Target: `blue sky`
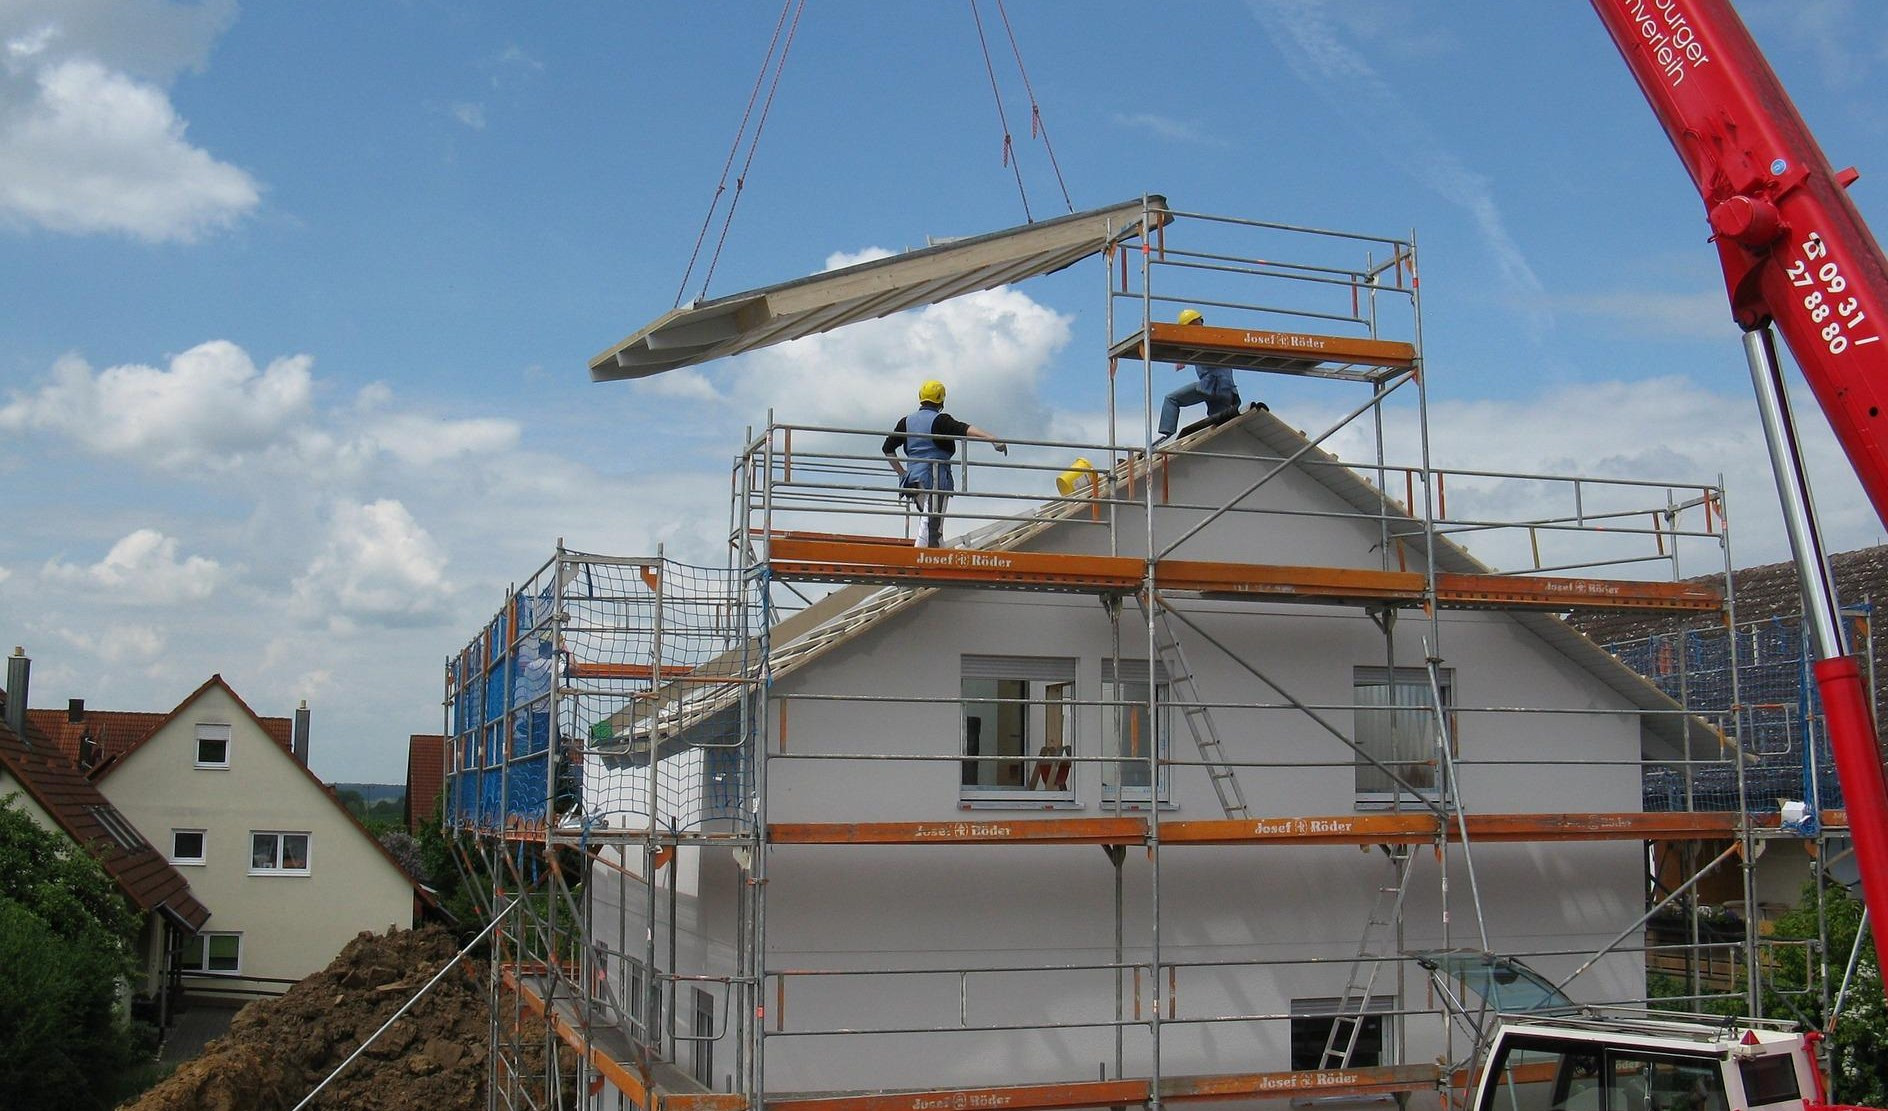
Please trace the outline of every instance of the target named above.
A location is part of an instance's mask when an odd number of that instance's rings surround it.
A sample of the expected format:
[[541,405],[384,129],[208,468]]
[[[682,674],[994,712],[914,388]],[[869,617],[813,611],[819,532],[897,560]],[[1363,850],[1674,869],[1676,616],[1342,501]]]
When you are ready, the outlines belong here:
[[[168,3],[157,0],[0,0],[0,462],[10,519],[0,534],[0,640],[35,657],[34,703],[165,710],[216,671],[265,714],[312,704],[315,771],[332,780],[399,780],[407,733],[440,728],[438,666],[554,547],[718,558],[729,457],[771,406],[793,421],[890,423],[921,376],[949,377],[954,412],[1006,434],[1078,439],[1102,411],[1100,273],[1090,267],[960,304],[949,318],[893,320],[819,343],[639,383],[591,384],[586,359],[670,307],[780,10],[768,3]],[[1160,191],[1186,209],[1418,238],[1438,461],[1459,466],[1729,480],[1739,563],[1783,559],[1746,380],[1696,195],[1588,5],[1262,0],[1153,5],[1089,0],[1010,0],[1006,7],[1077,209]],[[1024,222],[968,4],[809,0],[708,295],[790,279],[845,257]],[[1737,5],[1835,164],[1863,170],[1852,193],[1867,217],[1888,214],[1887,25],[1861,0],[1753,0]],[[1038,143],[993,0],[980,3],[1034,216],[1065,210]],[[1833,548],[1874,544],[1882,531],[1822,436],[1811,446]],[[1317,424],[1317,402],[1282,414]]]

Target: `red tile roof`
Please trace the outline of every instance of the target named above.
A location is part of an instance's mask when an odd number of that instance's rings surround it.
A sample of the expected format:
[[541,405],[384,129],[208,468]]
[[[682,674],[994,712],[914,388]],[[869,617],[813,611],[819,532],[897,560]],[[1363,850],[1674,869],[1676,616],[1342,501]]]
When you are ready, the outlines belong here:
[[112,833],[112,825],[132,834],[138,833],[72,762],[59,753],[51,738],[38,731],[29,713],[25,740],[0,724],[0,762],[34,800],[73,840],[90,851],[133,905],[143,912],[162,912],[194,933],[201,929],[211,914],[190,892],[187,880],[140,834],[129,848]]
[[406,784],[406,817],[409,830],[415,832],[433,813],[444,784],[445,739],[443,735],[410,734]]
[[[48,737],[68,760],[80,763],[84,739],[89,738],[97,747],[97,755],[90,766],[101,767],[115,761],[140,744],[175,716],[177,709],[167,713],[136,711],[105,711],[84,707],[76,722],[68,710],[48,709],[28,709],[28,721]],[[286,751],[292,751],[292,720],[284,717],[261,717],[252,713],[267,735]],[[245,710],[249,709],[219,676],[213,676],[177,708],[188,704],[212,684],[221,685]]]

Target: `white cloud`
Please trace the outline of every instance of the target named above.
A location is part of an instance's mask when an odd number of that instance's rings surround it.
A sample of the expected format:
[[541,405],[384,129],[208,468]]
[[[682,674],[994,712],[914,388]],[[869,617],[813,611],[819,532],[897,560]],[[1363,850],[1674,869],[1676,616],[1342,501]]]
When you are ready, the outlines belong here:
[[944,380],[949,391],[946,407],[953,415],[1000,435],[1029,436],[1045,426],[1048,418],[1037,392],[1040,380],[1054,356],[1070,340],[1072,320],[1011,287],[1001,287],[758,351],[732,362],[726,383],[735,411],[760,412],[775,406],[789,407],[794,422],[885,430],[916,405],[916,389],[926,379]]
[[1568,311],[1592,317],[1608,331],[1666,340],[1681,338],[1721,340],[1732,327],[1724,293],[1720,290],[1689,293],[1640,290],[1598,293],[1555,298],[1553,303]]
[[[0,105],[0,212],[14,222],[69,233],[124,233],[149,242],[192,241],[207,232],[229,226],[260,203],[260,188],[251,176],[186,141],[186,124],[178,117],[164,90],[88,59],[78,58],[34,64],[30,82],[9,76]],[[36,35],[9,40],[9,69],[37,63],[52,53],[47,41]]]
[[1148,132],[1162,139],[1176,142],[1223,148],[1231,145],[1225,140],[1206,132],[1197,123],[1177,119],[1156,113],[1140,112],[1131,114],[1115,113],[1111,119],[1116,125],[1135,130]]
[[373,422],[365,438],[372,446],[405,463],[423,467],[432,466],[456,457],[504,452],[514,448],[519,441],[520,429],[516,421],[503,418],[482,418],[446,420],[408,413],[388,416]]
[[109,592],[116,601],[147,605],[166,605],[205,599],[213,595],[223,571],[218,561],[195,555],[178,560],[179,540],[147,527],[121,538],[99,562],[83,567],[53,559],[41,571],[46,580]]
[[[1585,383],[1518,399],[1431,402],[1430,434],[1439,467],[1529,474],[1572,475],[1674,483],[1725,483],[1733,556],[1739,566],[1788,559],[1768,458],[1751,398],[1731,385],[1723,393],[1676,375],[1638,381]],[[1813,400],[1805,395],[1794,403],[1825,533],[1832,552],[1878,543],[1880,525]],[[1572,486],[1452,476],[1444,484],[1450,518],[1519,519],[1571,515],[1575,507]],[[1532,557],[1527,534],[1485,532],[1461,536],[1472,552],[1507,571],[1528,567]],[[1629,491],[1596,483],[1583,487],[1584,509],[1589,515],[1626,502],[1647,508],[1663,504],[1664,489]],[[1400,408],[1390,427],[1389,460],[1407,465],[1420,457],[1413,420]],[[1374,458],[1368,426],[1351,426],[1326,444],[1353,465]],[[1688,542],[1680,572],[1699,575],[1717,569],[1714,542]],[[1313,430],[1338,414],[1307,411],[1280,414],[1298,426]],[[1657,546],[1651,537],[1623,538],[1616,549],[1654,555]],[[1554,563],[1555,534],[1542,530],[1543,563]],[[1649,528],[1650,515],[1621,522],[1625,528]],[[1392,478],[1392,496],[1404,496],[1401,475]],[[1648,564],[1643,577],[1658,577],[1657,564]],[[1695,511],[1685,519],[1693,527],[1701,522]]]
[[485,112],[481,104],[469,102],[459,102],[451,105],[449,110],[454,119],[469,128],[482,131],[486,126]]
[[649,397],[680,401],[720,402],[722,398],[712,383],[701,370],[692,367],[675,370],[641,379],[629,379],[629,388]]
[[1467,167],[1409,107],[1389,81],[1382,77],[1363,54],[1349,46],[1332,22],[1336,7],[1311,0],[1247,0],[1259,22],[1280,45],[1283,58],[1301,82],[1322,97],[1368,141],[1386,150],[1389,164],[1400,165],[1436,195],[1468,212],[1510,293],[1519,297],[1531,311],[1534,327],[1543,329],[1552,322],[1540,300],[1542,285],[1508,229],[1487,178]]
[[333,508],[324,549],[292,585],[295,609],[306,619],[326,622],[334,628],[362,620],[395,626],[427,625],[443,619],[453,588],[444,577],[447,558],[436,541],[399,500],[383,499],[365,504],[341,502]]
[[311,359],[304,355],[278,359],[259,371],[246,353],[231,342],[218,340],[204,343],[172,358],[166,370],[132,363],[95,373],[79,356],[66,356],[55,365],[51,381],[32,394],[17,395],[0,410],[0,431],[40,430],[65,435],[94,453],[129,459],[158,468],[227,468],[271,444],[307,413],[311,402]]
[[58,636],[74,647],[111,664],[152,662],[161,657],[168,644],[164,634],[152,626],[113,624],[96,633],[82,630],[62,629],[57,631]]
[[826,272],[894,256],[895,252],[882,247],[870,246],[855,252],[834,252],[828,255],[823,268]]

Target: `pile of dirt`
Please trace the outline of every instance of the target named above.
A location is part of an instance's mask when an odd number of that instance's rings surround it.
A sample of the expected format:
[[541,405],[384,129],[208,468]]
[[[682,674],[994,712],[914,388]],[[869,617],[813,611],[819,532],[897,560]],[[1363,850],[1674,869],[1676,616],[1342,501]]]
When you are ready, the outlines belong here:
[[[359,934],[326,969],[306,978],[280,997],[251,1003],[236,1015],[226,1036],[211,1041],[202,1053],[126,1108],[137,1111],[286,1111],[294,1107],[427,983],[457,952],[452,936],[435,926],[417,930]],[[324,1090],[310,1106],[365,1111],[478,1111],[485,1108],[490,1012],[485,968],[468,959],[452,970]],[[541,1032],[525,1032],[524,1045],[542,1045]]]

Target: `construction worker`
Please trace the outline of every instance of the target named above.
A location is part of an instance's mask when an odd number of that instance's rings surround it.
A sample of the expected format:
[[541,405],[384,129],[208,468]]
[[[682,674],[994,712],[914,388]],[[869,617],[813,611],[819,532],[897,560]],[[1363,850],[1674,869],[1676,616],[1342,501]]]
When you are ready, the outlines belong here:
[[[1155,444],[1173,436],[1178,426],[1180,409],[1191,404],[1206,403],[1208,419],[1237,411],[1241,403],[1232,372],[1229,368],[1194,365],[1198,381],[1183,385],[1168,393],[1163,401]],[[1203,315],[1194,308],[1186,308],[1177,315],[1176,323],[1185,326],[1199,326],[1205,323]],[[1185,364],[1173,364],[1176,370],[1185,368]]]
[[[951,463],[958,439],[969,438],[991,442],[998,453],[1007,455],[1007,445],[985,431],[960,421],[941,411],[946,392],[944,384],[936,379],[924,381],[919,390],[919,409],[899,420],[881,448],[899,478],[901,494],[911,498],[925,518],[920,542],[929,547],[941,546],[944,508],[954,484]],[[896,455],[901,448],[907,458],[901,462]]]

